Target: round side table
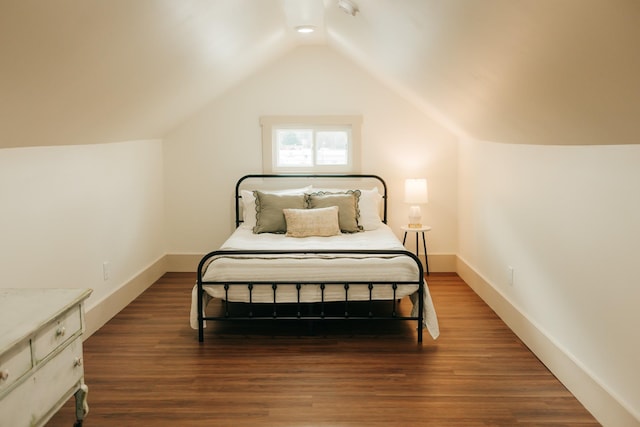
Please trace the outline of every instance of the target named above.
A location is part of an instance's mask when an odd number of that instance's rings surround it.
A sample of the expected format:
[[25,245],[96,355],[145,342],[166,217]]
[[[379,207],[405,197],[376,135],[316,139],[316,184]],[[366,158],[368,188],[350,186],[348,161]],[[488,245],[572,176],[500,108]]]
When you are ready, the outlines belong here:
[[418,256],[419,246],[419,232],[422,236],[423,247],[425,255],[425,260],[426,272],[428,276],[430,274],[429,270],[427,249],[425,233],[433,229],[429,226],[415,227],[409,227],[409,225],[405,225],[400,228],[404,231],[403,244],[404,245],[407,237],[407,233],[412,232],[416,233],[416,256]]

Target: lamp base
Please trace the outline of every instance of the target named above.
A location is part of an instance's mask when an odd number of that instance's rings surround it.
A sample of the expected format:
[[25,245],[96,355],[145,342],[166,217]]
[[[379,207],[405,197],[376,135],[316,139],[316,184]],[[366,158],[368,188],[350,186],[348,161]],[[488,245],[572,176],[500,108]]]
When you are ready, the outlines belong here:
[[421,211],[419,206],[411,206],[409,213],[408,220],[409,220],[408,224],[409,228],[420,228],[422,227],[421,220]]

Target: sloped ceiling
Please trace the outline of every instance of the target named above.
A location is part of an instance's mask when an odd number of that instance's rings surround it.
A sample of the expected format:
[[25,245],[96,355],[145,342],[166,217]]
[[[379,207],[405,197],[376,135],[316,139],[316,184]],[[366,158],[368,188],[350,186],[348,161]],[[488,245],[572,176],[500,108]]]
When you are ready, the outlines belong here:
[[[479,139],[510,143],[551,144],[640,144],[640,3],[636,0],[482,0],[354,0],[360,11],[353,17],[338,9],[336,0],[1,0],[0,5],[0,147],[99,143],[159,137],[220,93],[288,51],[306,43],[324,44],[348,56],[418,105],[452,131]],[[297,35],[291,28],[310,22],[320,30],[310,36]]]
[[514,143],[549,144],[640,144],[640,2],[633,0],[493,0],[479,1],[457,0],[433,0],[399,1],[359,0],[362,12],[352,26],[343,25],[328,29],[337,48],[344,48],[370,69],[387,76],[460,130],[478,139]]

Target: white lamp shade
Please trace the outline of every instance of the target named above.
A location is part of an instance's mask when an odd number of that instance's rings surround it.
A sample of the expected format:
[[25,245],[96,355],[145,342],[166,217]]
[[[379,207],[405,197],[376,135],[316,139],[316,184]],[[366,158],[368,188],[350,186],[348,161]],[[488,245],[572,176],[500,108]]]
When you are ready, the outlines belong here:
[[406,179],[405,184],[405,202],[412,204],[423,204],[428,203],[428,193],[427,180],[423,178],[417,179]]

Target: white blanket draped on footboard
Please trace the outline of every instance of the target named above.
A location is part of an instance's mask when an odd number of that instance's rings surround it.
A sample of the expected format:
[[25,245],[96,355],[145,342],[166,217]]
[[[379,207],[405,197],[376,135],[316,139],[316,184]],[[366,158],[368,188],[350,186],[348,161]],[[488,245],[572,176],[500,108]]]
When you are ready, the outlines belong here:
[[[389,300],[410,296],[414,306],[410,316],[418,317],[417,284],[402,284],[402,282],[415,282],[420,271],[413,258],[400,254],[333,253],[314,254],[304,253],[304,250],[368,251],[372,250],[393,251],[405,251],[403,247],[388,226],[384,225],[375,230],[329,237],[292,238],[279,234],[254,234],[246,228],[239,227],[220,249],[225,251],[267,250],[300,251],[294,254],[252,255],[230,255],[213,257],[202,276],[203,282],[234,282],[247,283],[260,281],[280,283],[275,297],[277,303],[301,303],[344,301],[346,296],[349,301],[369,301],[370,291],[366,282],[387,283],[398,283],[395,294],[391,285],[375,285],[371,291],[371,300]],[[222,285],[208,285],[204,284],[203,309],[211,298],[226,299],[231,302],[249,302],[249,291],[247,286],[230,286],[226,291]],[[436,314],[428,288],[425,283],[423,297],[423,323],[434,340],[440,334]],[[274,292],[271,286],[255,286],[251,294],[251,302],[256,303],[274,303]],[[193,290],[190,318],[191,328],[198,329],[198,294],[196,285]],[[298,293],[296,286],[283,284],[319,280],[327,283],[322,292],[320,284],[304,284]],[[351,283],[346,291],[343,283]]]

